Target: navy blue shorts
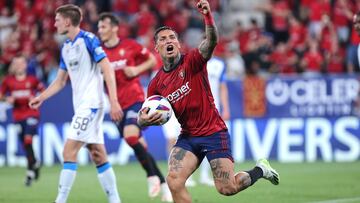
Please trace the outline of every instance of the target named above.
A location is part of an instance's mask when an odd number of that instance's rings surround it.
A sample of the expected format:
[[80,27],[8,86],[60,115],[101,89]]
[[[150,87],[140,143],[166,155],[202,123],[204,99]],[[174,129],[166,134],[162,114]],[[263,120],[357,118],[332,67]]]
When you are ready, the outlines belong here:
[[198,157],[200,164],[206,155],[209,162],[214,159],[221,158],[229,158],[233,163],[233,159],[231,149],[231,143],[230,136],[227,130],[223,131],[220,131],[208,136],[192,136],[181,134],[178,138],[175,146],[191,152]]
[[17,122],[15,122],[21,126],[20,138],[23,142],[24,140],[24,136],[27,135],[31,135],[33,136],[37,134],[38,132],[38,127],[39,119],[34,117],[31,117]]
[[[125,126],[130,125],[135,125],[139,127],[140,130],[141,128],[137,122],[138,113],[142,106],[142,102],[138,102],[126,109],[123,109],[124,116],[122,120],[117,126],[119,131],[121,135],[122,138],[123,136],[123,131]],[[141,132],[140,135],[141,137]]]

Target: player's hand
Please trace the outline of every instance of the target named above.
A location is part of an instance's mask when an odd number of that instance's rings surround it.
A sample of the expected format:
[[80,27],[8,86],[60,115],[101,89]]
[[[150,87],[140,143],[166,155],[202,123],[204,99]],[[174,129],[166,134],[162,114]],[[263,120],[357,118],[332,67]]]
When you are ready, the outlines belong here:
[[37,97],[30,99],[29,103],[29,107],[33,109],[38,109],[41,105],[43,102],[43,101],[38,95]]
[[206,0],[199,0],[196,5],[197,5],[198,11],[204,15],[208,15],[211,12],[209,2]]
[[112,102],[114,103],[110,104],[111,105],[110,110],[110,115],[111,119],[115,122],[120,122],[123,118],[123,112],[118,102]]
[[138,120],[138,124],[141,126],[161,125],[162,120],[162,116],[161,113],[157,112],[150,114],[149,115],[149,110],[150,110],[147,106],[139,111]]
[[139,75],[138,69],[134,66],[128,66],[123,69],[124,73],[125,74],[127,78],[131,78],[135,77]]
[[11,96],[7,96],[9,97],[5,97],[7,98],[5,99],[7,103],[12,104],[14,104],[15,100],[15,98]]

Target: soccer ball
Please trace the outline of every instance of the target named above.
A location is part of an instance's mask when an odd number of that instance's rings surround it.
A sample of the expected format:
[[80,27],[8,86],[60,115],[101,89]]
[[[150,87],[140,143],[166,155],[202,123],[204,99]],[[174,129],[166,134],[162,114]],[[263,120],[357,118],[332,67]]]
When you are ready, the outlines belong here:
[[156,112],[158,112],[162,114],[162,120],[160,124],[162,125],[166,123],[171,117],[173,112],[171,105],[166,98],[160,95],[154,95],[149,97],[143,102],[142,108],[146,107],[150,108],[149,112],[147,113],[150,115]]

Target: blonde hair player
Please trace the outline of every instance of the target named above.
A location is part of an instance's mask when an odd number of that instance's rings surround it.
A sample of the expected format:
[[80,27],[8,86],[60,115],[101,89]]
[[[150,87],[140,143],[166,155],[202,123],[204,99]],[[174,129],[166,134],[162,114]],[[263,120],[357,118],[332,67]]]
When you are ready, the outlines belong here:
[[117,189],[116,178],[113,170],[107,158],[107,154],[104,145],[104,140],[102,124],[104,116],[103,86],[103,80],[105,79],[108,91],[110,103],[110,115],[112,119],[117,122],[121,121],[123,113],[117,99],[114,73],[97,37],[92,33],[81,30],[79,26],[82,18],[80,7],[70,4],[59,6],[56,10],[55,25],[59,34],[64,35],[68,37],[61,49],[60,62],[60,66],[56,78],[50,86],[42,93],[30,101],[29,105],[33,108],[38,108],[44,101],[58,92],[64,87],[69,76],[71,81],[73,99],[74,115],[71,122],[70,133],[66,140],[63,151],[63,168],[60,175],[58,194],[55,201],[57,203],[65,203],[67,199],[75,178],[77,169],[77,155],[82,146],[86,146],[90,153],[91,157],[97,168],[99,182],[107,196],[109,203],[117,203],[121,202]]

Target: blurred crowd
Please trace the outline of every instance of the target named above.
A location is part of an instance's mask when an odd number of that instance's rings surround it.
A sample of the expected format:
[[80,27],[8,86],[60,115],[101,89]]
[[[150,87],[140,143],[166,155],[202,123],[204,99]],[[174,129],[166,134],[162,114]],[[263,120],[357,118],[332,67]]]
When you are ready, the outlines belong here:
[[[223,58],[227,65],[227,78],[232,79],[240,79],[247,75],[258,75],[267,76],[275,74],[306,74],[310,75],[334,73],[351,73],[360,71],[357,56],[357,47],[360,42],[360,38],[352,28],[352,18],[355,13],[360,10],[360,0],[251,0],[252,10],[244,10],[241,5],[250,4],[250,0],[209,0],[220,34],[220,40],[214,54],[219,57]],[[204,26],[202,16],[196,11],[195,4],[196,0],[0,0],[0,80],[8,71],[10,62],[15,55],[20,53],[26,56],[28,60],[28,72],[35,75],[46,83],[50,83],[54,79],[58,67],[59,55],[59,46],[64,40],[64,36],[57,35],[54,25],[54,12],[57,7],[66,3],[73,3],[78,5],[82,8],[84,17],[81,27],[86,30],[96,33],[99,13],[106,11],[112,11],[120,17],[120,25],[119,34],[120,38],[133,38],[154,52],[153,32],[158,26],[165,25],[173,27],[178,33],[184,51],[197,46],[203,37]],[[246,13],[249,18],[236,18],[240,13]],[[161,60],[154,69],[161,68]],[[261,14],[253,17],[251,13]],[[240,5],[234,9],[233,5]]]

